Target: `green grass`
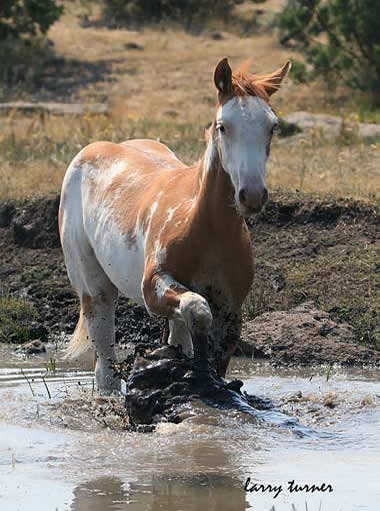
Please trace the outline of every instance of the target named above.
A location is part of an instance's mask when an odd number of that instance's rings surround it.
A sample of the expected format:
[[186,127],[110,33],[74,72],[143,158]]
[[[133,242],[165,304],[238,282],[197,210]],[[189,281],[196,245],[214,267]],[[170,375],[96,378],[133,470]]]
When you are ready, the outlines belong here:
[[32,339],[33,337],[32,325],[30,323],[38,318],[38,312],[28,301],[12,296],[7,291],[0,291],[0,342],[15,343],[23,343]]

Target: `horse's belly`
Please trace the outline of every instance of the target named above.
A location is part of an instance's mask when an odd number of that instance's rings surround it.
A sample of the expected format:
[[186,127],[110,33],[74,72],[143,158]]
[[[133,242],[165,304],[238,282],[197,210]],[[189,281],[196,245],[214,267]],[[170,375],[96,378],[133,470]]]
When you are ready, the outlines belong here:
[[144,266],[144,241],[137,228],[133,236],[123,234],[119,232],[117,226],[111,222],[101,223],[93,226],[90,221],[86,227],[87,234],[97,259],[107,276],[119,291],[122,294],[128,297],[140,305],[144,304],[141,288],[141,283],[143,278]]

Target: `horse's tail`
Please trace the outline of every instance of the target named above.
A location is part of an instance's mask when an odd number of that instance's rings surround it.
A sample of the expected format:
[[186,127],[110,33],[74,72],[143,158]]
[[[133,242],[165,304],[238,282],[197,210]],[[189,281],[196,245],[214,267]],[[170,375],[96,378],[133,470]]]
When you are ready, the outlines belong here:
[[85,322],[82,305],[80,309],[80,315],[76,327],[66,350],[65,359],[72,359],[82,357],[86,353],[92,348],[91,344],[86,327]]

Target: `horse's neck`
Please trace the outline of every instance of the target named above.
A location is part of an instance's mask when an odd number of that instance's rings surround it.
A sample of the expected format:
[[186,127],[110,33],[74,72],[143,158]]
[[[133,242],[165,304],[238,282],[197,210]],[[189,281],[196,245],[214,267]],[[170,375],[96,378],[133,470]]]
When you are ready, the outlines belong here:
[[[234,189],[229,175],[224,171],[215,142],[212,136],[210,137],[206,151],[199,165],[198,172],[199,185],[198,208],[199,215],[206,220],[208,224],[212,224],[214,230],[221,230],[224,234],[230,229],[240,231],[244,222],[242,218],[238,213],[236,209],[234,197]],[[231,230],[228,234],[234,234]]]

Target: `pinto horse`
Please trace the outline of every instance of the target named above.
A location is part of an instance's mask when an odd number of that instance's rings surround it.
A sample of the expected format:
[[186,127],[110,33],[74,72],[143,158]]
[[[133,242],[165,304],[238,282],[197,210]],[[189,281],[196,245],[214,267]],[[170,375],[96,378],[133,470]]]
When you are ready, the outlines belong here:
[[204,371],[207,358],[208,343],[215,347],[213,365],[219,375],[224,375],[239,338],[241,307],[253,282],[253,258],[250,236],[244,219],[260,210],[268,196],[265,181],[265,167],[272,136],[278,124],[278,119],[269,104],[270,96],[277,91],[290,68],[289,62],[272,74],[255,76],[243,71],[233,73],[226,58],[219,62],[213,75],[218,97],[216,116],[209,130],[207,147],[203,158],[194,166],[185,166],[164,144],[151,140],[129,140],[123,143],[95,142],[82,149],[69,166],[63,182],[59,214],[59,230],[68,276],[80,299],[80,317],[68,348],[69,355],[77,356],[88,349],[93,341],[98,356],[95,371],[98,391],[108,393],[121,388],[112,366],[116,359],[114,344],[114,320],[117,297],[120,292],[146,308],[150,315],[169,319],[169,344],[180,345],[185,354],[196,359]]

